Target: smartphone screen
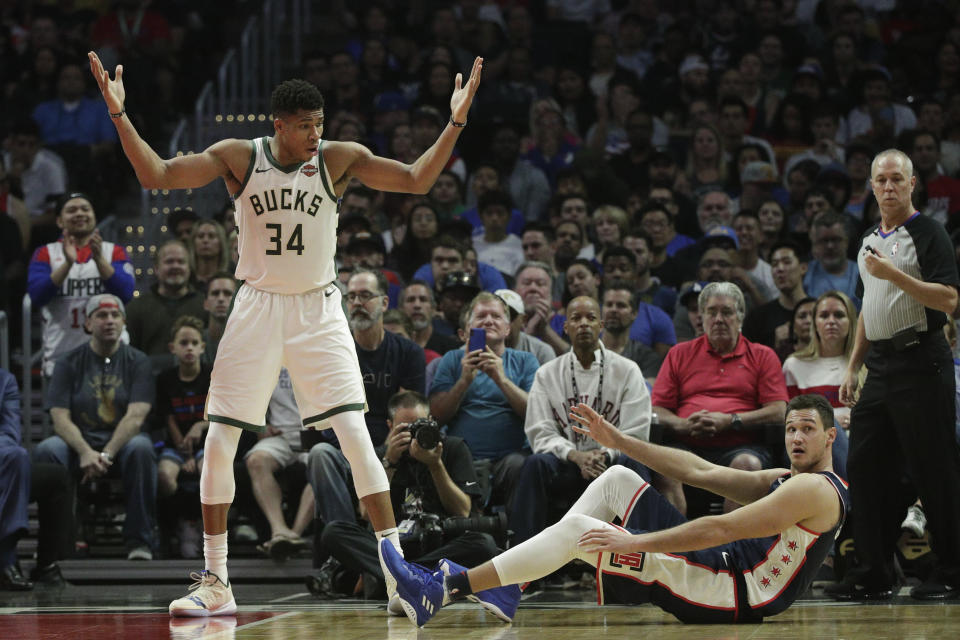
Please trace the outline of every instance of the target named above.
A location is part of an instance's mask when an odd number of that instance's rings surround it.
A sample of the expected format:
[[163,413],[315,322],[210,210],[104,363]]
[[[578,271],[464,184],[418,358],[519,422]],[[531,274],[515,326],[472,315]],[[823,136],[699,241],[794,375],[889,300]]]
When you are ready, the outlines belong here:
[[486,331],[482,328],[472,328],[470,331],[467,350],[468,353],[478,350],[484,350],[486,345]]

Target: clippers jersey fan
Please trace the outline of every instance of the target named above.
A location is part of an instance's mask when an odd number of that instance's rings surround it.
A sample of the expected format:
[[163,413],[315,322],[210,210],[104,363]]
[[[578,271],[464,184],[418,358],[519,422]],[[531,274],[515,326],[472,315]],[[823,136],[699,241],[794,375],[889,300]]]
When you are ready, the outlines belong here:
[[295,294],[318,289],[336,280],[335,254],[338,218],[337,199],[332,193],[331,180],[323,162],[323,144],[321,140],[317,154],[307,162],[281,166],[270,151],[268,137],[252,140],[254,151],[240,192],[234,196],[236,216],[239,230],[239,261],[234,276],[256,289],[272,293]]

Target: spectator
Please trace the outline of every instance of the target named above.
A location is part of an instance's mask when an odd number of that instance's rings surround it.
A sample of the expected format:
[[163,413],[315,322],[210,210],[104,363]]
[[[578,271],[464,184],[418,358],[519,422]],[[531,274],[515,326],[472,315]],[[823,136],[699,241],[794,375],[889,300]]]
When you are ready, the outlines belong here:
[[28,522],[27,510],[30,492],[30,456],[21,444],[20,397],[14,376],[8,370],[0,369],[0,450],[0,477],[3,489],[0,493],[0,590],[24,591],[32,589],[33,585],[21,572],[16,551],[17,541],[27,532]]
[[[565,307],[574,297],[585,296],[598,299],[601,282],[600,270],[594,262],[583,258],[577,258],[568,267],[565,276],[566,286],[560,301]],[[562,315],[558,314],[551,321],[551,326],[557,331],[559,335],[563,335],[563,325],[565,321]]]
[[567,220],[555,224],[557,242],[553,265],[556,269],[556,273],[564,273],[573,260],[582,256],[584,244],[585,232],[579,223]]
[[[669,315],[661,307],[641,301],[637,308],[637,316],[630,330],[630,338],[653,348],[662,358],[676,341],[675,331]],[[621,247],[614,247],[607,251],[603,263],[603,281],[605,286],[616,280],[624,281],[630,286],[637,287],[637,267],[635,254],[629,250]],[[665,296],[669,296],[669,291],[664,291]]]
[[462,179],[457,174],[445,169],[438,177],[428,195],[431,203],[435,209],[440,222],[447,222],[455,218],[460,217],[466,208],[465,201],[465,187]]
[[204,291],[213,275],[228,270],[230,254],[226,235],[222,226],[218,222],[211,220],[201,220],[193,227],[189,244],[191,252],[193,275],[193,280],[198,291]]
[[31,216],[31,223],[34,245],[52,241],[55,237],[54,223],[58,212],[54,205],[57,199],[67,191],[67,173],[63,160],[52,151],[41,148],[39,127],[32,119],[17,123],[12,127],[8,141],[8,150],[4,155],[4,164],[10,177],[19,182],[26,206]]
[[446,275],[441,283],[442,287],[437,295],[440,316],[433,319],[434,330],[443,335],[458,337],[463,342],[459,332],[462,328],[461,321],[461,313],[464,308],[481,290],[478,285],[476,276],[463,271],[454,271]]
[[[537,261],[548,265],[553,273],[557,273],[555,258],[557,247],[556,231],[548,222],[531,222],[525,226],[521,238],[524,260],[528,262]],[[552,298],[558,300],[562,297],[564,285],[564,278],[559,276],[553,281]]]
[[[389,433],[383,463],[388,475],[394,512],[398,522],[405,521],[414,526],[421,523],[420,516],[430,514],[442,519],[466,516],[475,511],[480,492],[472,457],[462,438],[446,435],[433,449],[424,449],[411,434],[411,425],[419,420],[429,420],[430,404],[423,395],[414,391],[402,391],[391,397],[387,406]],[[381,598],[386,590],[374,533],[351,518],[326,523],[320,543],[348,570],[347,584],[352,586],[360,575],[374,579],[376,585],[364,584],[364,594]],[[401,536],[401,543],[406,556],[425,566],[433,566],[444,557],[470,565],[493,557],[499,550],[490,534],[472,531],[455,536],[444,536],[439,548],[421,545],[413,532]],[[322,596],[333,597],[333,593],[321,592]]]
[[292,524],[288,526],[283,513],[283,494],[275,474],[297,463],[307,465],[307,453],[302,451],[300,433],[303,426],[288,369],[282,368],[267,409],[265,430],[260,434],[256,443],[244,457],[244,463],[249,473],[254,497],[259,508],[267,520],[270,527],[270,538],[257,548],[279,563],[308,546],[302,535],[314,518],[314,493],[311,485],[306,483],[299,495],[296,513]]
[[[450,235],[441,235],[436,241],[431,252],[431,261],[417,269],[413,276],[413,280],[422,280],[439,291],[439,285],[447,274],[454,271],[459,271],[463,269],[466,250],[465,246]],[[506,283],[503,277],[495,267],[484,262],[480,262],[477,266],[476,278],[484,290],[492,292],[500,288],[506,288]]]
[[583,192],[579,191],[560,195],[558,210],[560,219],[565,222],[572,222],[578,225],[582,233],[580,250],[576,257],[591,259],[596,258],[596,249],[593,244],[588,241],[591,222],[589,215],[591,206]]
[[649,180],[649,166],[654,149],[652,145],[653,127],[653,119],[649,112],[641,107],[634,110],[627,116],[625,125],[626,137],[629,146],[622,152],[612,157],[609,162],[609,166],[619,179],[632,188],[647,188]]
[[698,303],[699,294],[709,282],[698,281],[686,286],[679,294],[678,299],[679,304],[674,321],[678,336],[678,342],[684,342],[699,337],[704,334],[703,324]]
[[757,211],[760,227],[760,235],[758,243],[760,257],[765,260],[769,260],[772,246],[785,238],[786,216],[783,205],[774,200],[767,200],[761,204]]
[[208,324],[203,334],[203,341],[205,345],[204,361],[212,366],[215,359],[219,343],[223,335],[233,299],[238,287],[237,282],[231,274],[226,272],[217,272],[208,281],[206,294],[203,303],[203,308],[208,314]]
[[790,323],[787,339],[781,342],[775,350],[778,356],[782,361],[795,352],[806,348],[810,343],[813,331],[815,298],[805,297],[797,302],[793,310],[792,319]]
[[726,182],[726,172],[727,160],[721,136],[716,129],[708,125],[699,125],[693,131],[691,135],[690,151],[687,162],[686,174],[692,196],[696,197],[708,190],[720,187]]
[[439,334],[435,329],[433,321],[437,308],[433,290],[423,281],[414,280],[401,291],[399,299],[399,308],[409,319],[412,325],[412,334],[409,338],[425,350],[430,350],[442,355],[451,350],[459,347],[461,343],[455,336]]
[[[203,363],[204,343],[202,322],[193,316],[182,316],[175,321],[171,330],[169,348],[177,362],[176,366],[166,370],[157,376],[156,393],[156,416],[161,423],[165,437],[157,468],[157,492],[160,499],[172,496],[177,492],[180,475],[194,482],[197,489],[202,465],[203,445],[209,424],[204,415],[212,365]],[[180,515],[177,527],[181,558],[199,558],[201,536],[196,522]]]
[[[685,265],[678,259],[673,258],[677,251],[695,245],[696,241],[688,236],[683,236],[675,232],[673,218],[663,205],[653,203],[641,209],[636,218],[642,231],[649,237],[648,249],[650,254],[650,273],[664,285],[674,288],[679,287],[684,280]],[[629,231],[624,240],[624,247],[637,253],[635,246],[640,243],[637,232]],[[671,246],[675,247],[671,255]]]
[[[737,469],[756,470],[770,467],[773,461],[771,453],[764,445],[763,426],[781,421],[786,405],[787,395],[779,360],[769,347],[753,343],[739,334],[746,306],[740,288],[730,283],[710,283],[699,293],[698,304],[706,335],[677,345],[667,354],[653,389],[653,405],[668,442],[692,451],[712,463]],[[664,493],[683,514],[686,510],[686,501],[680,485],[664,477]],[[724,510],[732,510],[736,505],[728,499]]]
[[[633,282],[636,287],[637,294],[640,301],[656,306],[671,316],[675,313],[677,292],[673,287],[662,283],[658,277],[652,274],[651,270],[653,241],[647,233],[641,230],[626,231],[622,247],[632,252],[636,260]],[[621,260],[622,267],[628,265]],[[608,280],[613,280],[618,278],[612,277]],[[605,274],[604,281],[608,281]]]
[[[60,68],[56,99],[40,102],[33,111],[32,116],[39,126],[42,141],[47,147],[83,149],[83,156],[74,155],[74,159],[89,162],[101,161],[112,152],[117,140],[117,133],[112,124],[103,100],[86,97],[86,74],[79,64],[67,63]],[[71,168],[76,165],[70,161]]]
[[515,291],[508,289],[503,289],[495,292],[496,296],[502,299],[508,308],[510,316],[510,331],[505,343],[505,347],[520,351],[526,351],[532,353],[541,365],[553,360],[557,357],[552,348],[541,340],[522,331],[525,319],[525,308],[522,297]]
[[915,114],[908,106],[894,103],[891,99],[891,87],[892,79],[888,70],[883,67],[876,65],[861,71],[859,81],[859,104],[850,111],[847,117],[847,139],[852,142],[867,142],[882,148],[891,144],[896,136],[904,131],[914,129],[917,123]]
[[576,297],[567,306],[566,332],[572,336],[572,350],[538,369],[529,393],[525,429],[533,453],[524,462],[514,500],[509,511],[513,545],[525,541],[555,521],[548,510],[552,502],[563,501],[565,509],[577,499],[589,483],[614,463],[624,464],[640,471],[616,450],[599,446],[594,440],[582,437],[571,429],[569,414],[573,404],[585,402],[621,431],[642,440],[648,440],[651,414],[649,394],[641,373],[635,363],[604,348],[599,337],[603,326],[600,307],[595,298]]
[[803,277],[807,270],[807,264],[801,260],[799,249],[791,243],[783,242],[774,246],[771,255],[771,266],[775,285],[780,293],[777,298],[752,310],[743,325],[744,335],[754,342],[776,349],[777,345],[787,340],[794,308],[799,300],[807,297],[804,290]]
[[[396,307],[401,289],[400,283],[401,279],[397,273],[384,267],[387,253],[382,235],[363,231],[359,231],[352,234],[349,242],[344,250],[344,268],[351,274],[359,269],[368,269],[383,274],[387,281],[388,308]],[[346,275],[348,281],[350,276]]]
[[510,196],[499,190],[491,190],[484,193],[478,200],[478,209],[484,230],[483,235],[474,238],[473,243],[478,259],[497,268],[501,273],[513,275],[523,259],[522,243],[519,236],[506,232],[511,206]]
[[91,341],[66,353],[57,361],[44,403],[51,415],[55,434],[45,439],[37,446],[34,454],[37,461],[56,463],[68,468],[73,475],[80,471],[81,483],[93,480],[110,473],[115,461],[123,484],[125,499],[123,534],[129,560],[151,560],[157,483],[157,469],[153,443],[141,429],[154,400],[154,383],[149,361],[141,351],[120,342],[126,317],[122,300],[111,294],[98,294],[87,301],[85,327],[91,334]]
[[602,299],[603,344],[609,350],[635,362],[645,378],[652,381],[658,375],[663,357],[646,345],[629,337],[629,332],[636,318],[638,306],[637,296],[629,283],[619,280],[615,280],[605,286]]
[[783,369],[788,395],[792,398],[798,395],[814,393],[824,396],[834,408],[834,415],[839,425],[845,430],[850,427],[850,408],[839,401],[839,388],[843,381],[850,355],[854,346],[857,313],[850,298],[840,291],[828,291],[817,298],[813,305],[813,325],[809,342],[785,359]]
[[448,426],[450,435],[463,437],[476,460],[488,460],[493,477],[491,485],[494,504],[509,504],[524,460],[525,437],[523,428],[528,392],[539,364],[532,354],[505,348],[504,343],[509,333],[509,311],[502,299],[482,291],[471,302],[463,314],[465,334],[472,328],[483,328],[486,333],[486,349],[469,352],[458,350],[448,352],[441,360],[431,388],[431,413],[440,424]]
[[[775,154],[769,142],[761,138],[746,134],[750,127],[750,115],[748,106],[740,97],[732,96],[721,99],[719,107],[719,117],[718,128],[721,135],[722,148],[727,150],[727,154],[745,144],[756,144],[763,148],[768,158],[774,158]],[[726,155],[724,159],[729,162],[730,156]]]
[[516,126],[507,122],[497,125],[490,143],[490,150],[497,165],[499,175],[504,176],[505,187],[516,206],[523,214],[526,221],[537,221],[543,218],[551,194],[550,185],[544,172],[531,164],[528,160],[520,158],[520,136]]
[[203,308],[205,298],[191,284],[191,268],[187,246],[179,240],[167,240],[158,247],[155,255],[156,283],[131,302],[127,320],[131,345],[150,356],[156,370],[168,367],[170,360],[168,348],[169,330],[175,320],[182,315],[190,315],[201,318],[205,316]]
[[515,289],[524,304],[524,317],[523,332],[541,340],[547,344],[559,355],[567,351],[570,347],[557,332],[558,327],[562,332],[562,325],[558,325],[555,319],[554,302],[551,295],[553,287],[553,274],[548,265],[534,261],[522,264],[517,271]]
[[[490,191],[507,191],[498,166],[493,160],[482,160],[475,163],[469,180],[466,200],[471,206],[462,212],[458,218],[469,223],[472,228],[472,236],[476,237],[484,235],[484,229],[478,206],[479,200],[484,194]],[[525,214],[521,210],[514,208],[511,201],[509,209],[509,219],[506,226],[507,233],[519,236],[526,222]]]
[[815,297],[827,292],[835,290],[843,292],[859,309],[860,299],[856,295],[859,273],[856,263],[847,258],[849,240],[848,217],[831,211],[823,213],[814,219],[811,229],[812,253],[814,259],[809,262],[803,281],[803,287],[807,295]]
[[188,246],[193,235],[194,229],[200,221],[199,215],[193,209],[179,209],[170,213],[168,227],[172,236],[181,241]]
[[44,245],[36,250],[30,262],[27,287],[33,305],[42,308],[43,326],[43,374],[48,378],[53,375],[54,362],[61,355],[87,342],[83,312],[90,297],[105,292],[115,295],[125,302],[131,299],[135,284],[133,268],[122,246],[103,240],[96,226],[96,214],[89,197],[81,193],[71,193],[61,199],[56,222],[64,234],[60,240]]
[[12,237],[8,240],[12,243],[19,239],[19,252],[23,253],[30,247],[31,223],[30,214],[23,199],[11,190],[11,180],[6,168],[4,158],[0,154],[0,216],[14,222],[19,232],[19,238]]
[[761,235],[760,222],[758,215],[752,210],[741,210],[734,216],[733,228],[736,233],[738,244],[736,252],[736,262],[738,267],[757,283],[763,302],[772,300],[777,294],[770,264],[761,258],[759,252],[759,243]]
[[390,264],[395,267],[403,279],[409,281],[418,267],[423,264],[430,261],[430,255],[438,234],[439,217],[435,208],[428,202],[420,202],[411,208],[402,241],[394,245],[390,252]]
[[563,113],[558,103],[551,97],[533,101],[530,107],[530,129],[532,144],[525,152],[524,158],[544,172],[552,188],[556,188],[558,173],[562,169],[572,166],[575,153],[580,146],[575,137],[567,132]]
[[596,259],[602,263],[604,250],[609,247],[622,246],[622,239],[627,230],[629,222],[626,211],[615,205],[601,205],[595,209],[591,217],[591,221],[597,240],[598,249]]
[[951,230],[960,225],[960,180],[944,174],[940,164],[940,140],[934,133],[919,130],[913,137],[911,158],[918,176],[923,180],[927,194],[926,203],[921,212],[933,218]]

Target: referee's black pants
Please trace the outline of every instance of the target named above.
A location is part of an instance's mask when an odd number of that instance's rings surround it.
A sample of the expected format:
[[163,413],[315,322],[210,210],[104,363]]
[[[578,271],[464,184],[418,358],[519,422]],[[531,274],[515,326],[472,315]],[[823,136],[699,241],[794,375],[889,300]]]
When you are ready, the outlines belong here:
[[955,385],[953,364],[948,352],[938,354],[922,349],[928,354],[926,358],[917,353],[870,354],[867,362],[869,373],[859,399],[852,411],[848,462],[854,542],[860,569],[855,572],[857,584],[873,587],[889,587],[895,584],[893,561],[901,524],[907,508],[919,495],[927,518],[932,547],[939,560],[939,577],[953,586],[960,586],[960,455],[955,437]]

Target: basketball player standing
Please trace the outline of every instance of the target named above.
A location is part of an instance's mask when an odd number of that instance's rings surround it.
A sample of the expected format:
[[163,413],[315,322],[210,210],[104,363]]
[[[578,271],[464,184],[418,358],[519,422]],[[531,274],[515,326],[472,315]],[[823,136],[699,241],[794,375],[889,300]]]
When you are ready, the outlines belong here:
[[94,52],[88,53],[90,64],[125,152],[142,186],[151,189],[199,188],[221,177],[235,202],[240,235],[237,279],[243,281],[220,343],[209,390],[207,411],[210,422],[201,481],[205,566],[187,596],[170,603],[171,616],[231,615],[237,611],[227,572],[227,514],[235,489],[232,465],[242,428],[262,432],[266,407],[282,365],[289,369],[304,425],[329,419],[350,463],[358,496],[368,511],[378,539],[389,539],[399,552],[399,538],[390,502],[388,480],[372,445],[362,414],[365,404],[362,380],[349,328],[342,311],[340,290],[334,285],[338,197],[354,177],[373,189],[426,194],[446,163],[463,128],[481,77],[482,59],[477,57],[465,86],[459,73],[451,99],[451,119],[436,142],[411,165],[376,156],[356,142],[322,142],[324,115],[322,94],[310,83],[293,79],[279,84],[270,98],[275,135],[254,140],[224,139],[199,153],[165,160],[159,157],[139,135],[124,111],[123,66],[117,66],[113,81]]

